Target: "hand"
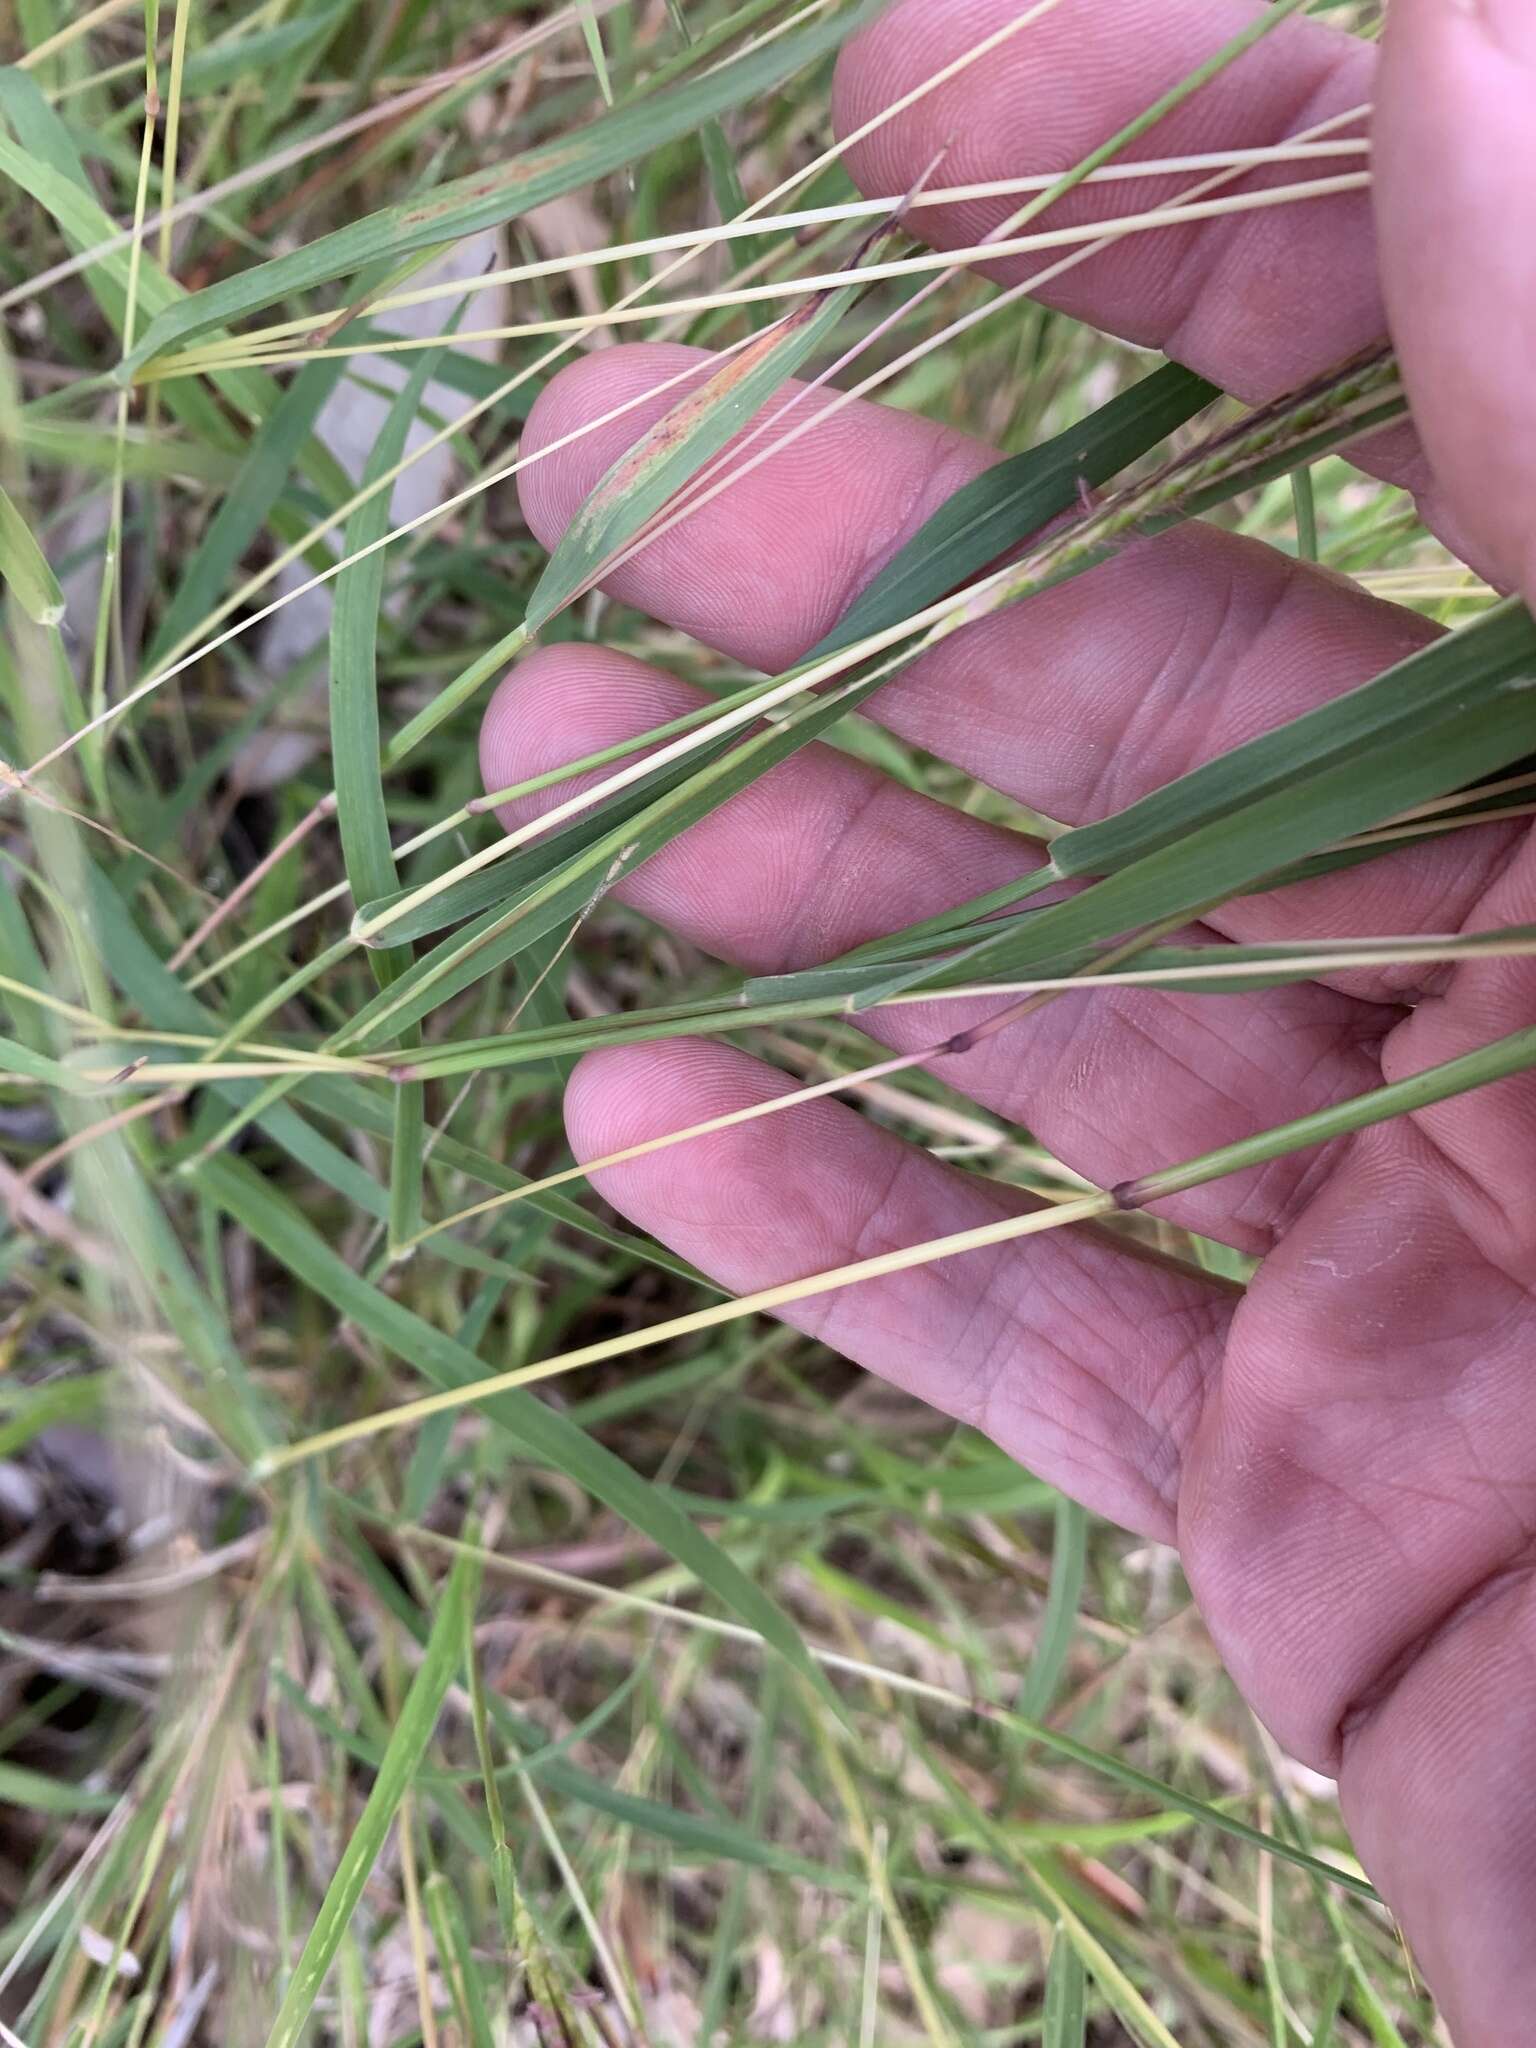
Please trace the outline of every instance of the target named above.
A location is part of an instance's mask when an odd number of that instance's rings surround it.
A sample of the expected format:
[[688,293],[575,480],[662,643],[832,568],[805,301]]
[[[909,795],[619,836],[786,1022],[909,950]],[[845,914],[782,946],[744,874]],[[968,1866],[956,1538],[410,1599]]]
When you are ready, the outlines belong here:
[[[1216,1641],[1255,1710],[1294,1755],[1339,1778],[1346,1817],[1464,2048],[1506,2048],[1536,2025],[1536,1303],[1536,1077],[1525,1077],[1194,1193],[1168,1213],[1265,1259],[1241,1300],[1066,1232],[841,1291],[796,1311],[798,1325],[972,1424],[1101,1513],[1177,1545]],[[1378,82],[1375,49],[1299,19],[1269,38],[1142,145],[1155,155],[1274,140],[1375,95],[1378,101],[1376,202],[1348,196],[1129,241],[1063,279],[1056,304],[1115,333],[1158,346],[1250,400],[1291,388],[1381,333],[1385,303],[1414,398],[1417,431],[1371,459],[1421,489],[1428,515],[1501,581],[1536,596],[1536,21],[1528,0],[1396,0]],[[1253,543],[1193,524],[943,643],[875,700],[892,730],[1067,822],[1097,817],[1396,661],[1429,635],[1424,622]],[[1463,1053],[1536,1017],[1536,965],[1487,960],[1411,979],[1398,972],[1235,999],[1120,992],[1062,999],[944,1072],[1104,1185]],[[1001,883],[1033,863],[1016,838],[895,785],[844,754],[808,750],[656,857],[626,885],[627,899],[715,954],[758,972],[800,967]],[[614,575],[616,593],[737,659],[772,672],[793,660],[942,500],[994,458],[981,445],[870,404],[845,410]],[[838,1103],[826,1102],[596,1177],[614,1203],[739,1292],[993,1219],[1021,1198],[908,1147]],[[1251,18],[1253,0],[1071,0],[855,149],[849,167],[868,192],[901,193],[948,138],[947,183],[1072,163]],[[1233,939],[1477,929],[1536,919],[1536,846],[1516,825],[1464,833],[1297,889],[1234,903],[1211,923]],[[487,783],[500,787],[673,716],[696,700],[681,683],[617,653],[566,645],[532,655],[498,692],[483,734]],[[782,1075],[730,1049],[689,1041],[595,1056],[568,1093],[571,1142],[587,1158],[788,1087]],[[843,53],[834,110],[845,133],[1019,11],[1024,0],[898,0]],[[645,345],[601,353],[565,373],[538,404],[526,447],[542,444],[676,372],[689,352]],[[670,398],[640,408],[524,473],[527,519],[552,544],[587,489]],[[976,241],[1010,202],[923,212],[922,231],[943,246]],[[962,1020],[913,1004],[871,1028],[898,1049],[930,1044]],[[1124,204],[1101,187],[1061,210],[1094,216]]]

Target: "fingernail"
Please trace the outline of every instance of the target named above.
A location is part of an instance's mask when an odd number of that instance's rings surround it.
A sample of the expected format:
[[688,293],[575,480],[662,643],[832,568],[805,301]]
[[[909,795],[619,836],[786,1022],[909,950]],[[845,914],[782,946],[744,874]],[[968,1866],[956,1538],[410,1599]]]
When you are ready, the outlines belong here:
[[[1473,0],[1469,11],[1480,17],[1490,36],[1505,54],[1519,62],[1536,66],[1536,0]],[[1455,0],[1455,4],[1465,5],[1465,0]]]

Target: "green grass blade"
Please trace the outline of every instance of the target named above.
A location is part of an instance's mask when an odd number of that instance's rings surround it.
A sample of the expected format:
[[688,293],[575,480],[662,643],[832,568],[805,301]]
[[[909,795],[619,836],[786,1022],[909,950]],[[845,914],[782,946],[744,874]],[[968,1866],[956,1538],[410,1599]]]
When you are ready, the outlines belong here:
[[625,167],[635,158],[697,128],[702,121],[769,92],[797,70],[830,53],[884,1],[856,0],[856,4],[639,104],[614,111],[557,142],[448,183],[429,196],[392,205],[190,296],[156,317],[119,373],[128,377],[172,347],[233,320],[366,267],[505,223],[554,198]]
[[1367,759],[1366,752],[1392,736],[1432,720],[1441,706],[1457,702],[1465,691],[1487,692],[1536,683],[1536,624],[1519,600],[1507,600],[1451,635],[1437,641],[1357,689],[1208,762],[1109,819],[1068,832],[1052,842],[1052,863],[1060,874],[1073,876],[1110,874],[1267,794],[1295,786],[1296,778],[1330,762]]
[[130,479],[173,479],[229,487],[239,473],[239,459],[231,451],[179,436],[130,425],[120,442],[116,431],[86,421],[57,419],[39,414],[35,407],[23,408],[16,422],[16,443],[37,464],[102,473],[111,471],[120,458],[124,476]]
[[439,1968],[447,1982],[458,2025],[468,2048],[496,2048],[481,1976],[481,1966],[473,1952],[462,1905],[451,1883],[441,1871],[434,1871],[423,1886],[423,1900],[433,1935]]
[[297,1962],[267,2041],[267,2048],[294,2048],[305,2037],[313,2008],[384,1842],[424,1757],[461,1656],[466,1604],[476,1575],[469,1561],[457,1561],[442,1592],[425,1650],[404,1701],[365,1807],[347,1843]]
[[25,519],[5,490],[0,487],[0,578],[30,620],[39,625],[56,628],[64,618],[66,607],[62,589]]
[[188,58],[184,73],[184,92],[188,100],[212,96],[254,71],[261,73],[276,67],[280,61],[309,50],[353,10],[352,0],[336,0],[336,4],[266,29],[256,30],[237,39],[221,39]]
[[306,365],[287,388],[251,445],[239,472],[186,567],[143,665],[149,670],[158,669],[188,642],[202,621],[217,610],[234,570],[266,523],[289,482],[296,461],[312,433],[317,415],[346,369],[345,360],[326,359]]
[[1079,501],[1079,485],[1102,486],[1221,396],[1217,388],[1178,365],[1168,364],[1054,438],[994,466],[955,493],[898,552],[806,659],[816,661],[893,626],[938,600]]
[[1083,2048],[1086,2041],[1086,1974],[1080,1953],[1062,1926],[1058,1924],[1052,1944],[1046,1987],[1042,2048]]
[[[722,221],[729,221],[746,212],[748,203],[732,147],[719,117],[713,117],[700,126],[700,144],[713,196]],[[686,51],[695,40],[680,0],[667,0],[668,15],[672,28]],[[736,253],[737,269],[747,269],[768,249],[755,237],[738,244]]]
[[[337,817],[346,875],[354,900],[395,888],[397,873],[381,764],[377,647],[386,560],[375,544],[389,528],[391,494],[377,487],[353,511],[344,532],[343,558],[358,557],[336,578],[331,627],[330,724]],[[408,1084],[396,1092],[387,1237],[391,1248],[411,1238],[420,1226],[425,1124],[424,1087]],[[377,486],[397,466],[442,350],[425,350],[403,381],[364,466],[361,489]],[[409,949],[392,947],[371,955],[376,980],[386,987],[409,965]],[[450,335],[462,316],[463,301],[447,325]]]
[[611,108],[614,102],[614,93],[600,23],[589,0],[578,0],[582,30],[603,100]]
[[10,1806],[51,1817],[66,1818],[108,1812],[117,1804],[117,1795],[109,1791],[97,1791],[0,1760],[0,1806]]
[[[364,554],[336,577],[331,628],[330,724],[338,823],[348,883],[358,902],[393,891],[397,880],[390,824],[382,777],[377,665],[378,624],[383,598],[385,562],[382,550],[365,553],[387,531],[390,512],[389,493],[379,489],[357,506],[346,524],[343,557]],[[435,366],[436,350],[425,350],[402,385],[365,464],[360,486],[372,486],[400,461],[410,427]],[[384,980],[391,979],[401,957],[379,954],[374,961]]]
[[1043,960],[1057,973],[1088,963],[1099,947],[1132,931],[1207,909],[1212,904],[1256,887],[1297,861],[1523,757],[1529,748],[1531,715],[1523,693],[1536,669],[1536,639],[1528,618],[1516,624],[1502,657],[1470,668],[1454,636],[1412,660],[1440,678],[1449,673],[1462,679],[1461,689],[1424,707],[1419,718],[1394,719],[1367,753],[1323,753],[1319,766],[1297,768],[1288,781],[1157,846],[1074,897],[1044,909],[993,939],[982,940],[936,973],[932,965],[902,971],[858,996],[859,1007],[927,985],[1030,975]]
[[1049,1592],[1018,1703],[1019,1712],[1031,1720],[1044,1720],[1060,1685],[1076,1628],[1086,1566],[1087,1514],[1077,1503],[1062,1498],[1057,1505]]

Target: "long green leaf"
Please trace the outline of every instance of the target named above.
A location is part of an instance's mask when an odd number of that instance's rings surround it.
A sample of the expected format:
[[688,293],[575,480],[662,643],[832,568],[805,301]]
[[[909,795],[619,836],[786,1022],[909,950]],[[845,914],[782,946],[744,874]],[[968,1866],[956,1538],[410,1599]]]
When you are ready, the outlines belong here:
[[37,624],[52,627],[63,621],[66,606],[60,585],[25,519],[4,489],[0,487],[0,578],[30,620]]
[[[348,565],[336,579],[330,633],[330,729],[338,825],[347,880],[355,901],[392,891],[398,882],[388,808],[383,787],[377,671],[378,623],[383,600],[385,557],[376,544],[389,528],[390,494],[380,487],[356,506],[346,524],[342,550]],[[402,382],[364,465],[361,487],[376,486],[398,463],[440,351],[425,349]],[[408,956],[395,948],[374,954],[376,978],[387,985],[407,962]],[[464,309],[462,301],[448,325],[456,327]]]
[[952,495],[893,558],[805,659],[818,660],[889,628],[940,599],[1077,501],[1080,487],[1103,485],[1222,395],[1216,387],[1179,365],[1169,363],[1050,440],[996,464]]
[[1032,1720],[1044,1720],[1061,1682],[1076,1628],[1085,1572],[1087,1517],[1081,1506],[1063,1497],[1057,1504],[1049,1592],[1018,1703],[1020,1713]]
[[231,574],[262,529],[291,478],[293,467],[313,430],[317,415],[348,365],[342,357],[307,364],[286,389],[252,444],[237,476],[185,568],[143,666],[153,672],[219,605]]
[[1053,1941],[1047,1977],[1042,2048],[1082,2048],[1086,2040],[1086,1974],[1080,1954],[1062,1926],[1058,1925]]
[[[1487,611],[1453,634],[1442,637],[1365,684],[1197,768],[1108,819],[1067,832],[1051,843],[1051,860],[1060,875],[1075,876],[1110,874],[1267,794],[1297,787],[1297,778],[1335,762],[1353,761],[1368,776],[1373,750],[1391,738],[1423,727],[1468,695],[1536,685],[1536,627],[1526,606],[1513,598]],[[1536,711],[1532,711],[1531,736],[1536,738]]]
[[829,53],[884,4],[884,0],[856,0],[854,5],[660,95],[609,114],[566,137],[448,183],[429,196],[386,207],[308,244],[199,291],[155,317],[119,372],[128,378],[175,344],[384,259],[391,260],[516,219],[532,208],[615,171],[735,105],[768,93],[795,71]]
[[[1374,738],[1356,751],[1339,751],[1329,742],[1333,719],[1346,728],[1357,722],[1359,691],[1307,716],[1307,745],[1293,753],[1290,774],[1276,781],[1270,735],[1214,763],[1214,787],[1231,801],[1191,829],[1169,837],[1168,811],[1159,805],[1152,847],[1079,894],[1031,914],[944,964],[907,968],[860,992],[860,1006],[918,988],[979,978],[1028,976],[1042,959],[1059,973],[1064,959],[1084,965],[1098,946],[1129,932],[1203,909],[1260,885],[1308,855],[1473,781],[1527,754],[1536,720],[1536,627],[1523,607],[1511,603],[1398,665],[1364,690],[1375,692]],[[1250,772],[1258,794],[1239,803],[1235,792]],[[1406,708],[1396,716],[1393,691],[1401,691]]]
[[27,1768],[0,1761],[0,1807],[10,1806],[56,1817],[73,1817],[109,1812],[118,1802],[118,1795],[112,1792],[92,1790],[83,1785],[53,1778]]
[[299,1958],[267,2040],[267,2048],[296,2048],[306,2033],[311,2012],[396,1815],[422,1761],[459,1662],[466,1607],[476,1575],[468,1558],[457,1559],[441,1594],[423,1656],[410,1685],[364,1809],[347,1842]]
[[285,57],[310,49],[352,11],[351,0],[337,0],[337,4],[304,17],[238,37],[225,37],[189,57],[184,69],[183,90],[188,99],[217,92],[244,76],[261,74]]

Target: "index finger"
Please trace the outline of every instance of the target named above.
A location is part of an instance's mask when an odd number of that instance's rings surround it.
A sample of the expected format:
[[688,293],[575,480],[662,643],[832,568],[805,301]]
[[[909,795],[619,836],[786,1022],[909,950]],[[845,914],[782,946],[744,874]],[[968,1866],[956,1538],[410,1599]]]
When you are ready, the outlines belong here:
[[[1160,348],[1250,402],[1275,397],[1384,333],[1369,195],[1350,193],[1132,237],[1074,269],[1040,294],[1043,301],[1126,339]],[[945,185],[1072,167],[1195,69],[1265,10],[1253,0],[1065,0],[1062,5],[847,150],[848,171],[869,194],[906,192],[941,151]],[[1371,99],[1376,53],[1358,40],[1298,17],[1260,41],[1125,153],[1149,157],[1275,143]],[[895,0],[842,53],[833,90],[838,132],[848,135],[1022,11],[1026,0]],[[1079,189],[1051,210],[1052,227],[1143,211],[1178,197],[1188,178],[1139,182],[1132,201],[1114,184]],[[973,245],[1010,215],[1018,201],[1003,198],[921,210],[910,225],[939,248]],[[1040,258],[1018,257],[993,265],[993,274],[1011,285],[1040,267]]]

